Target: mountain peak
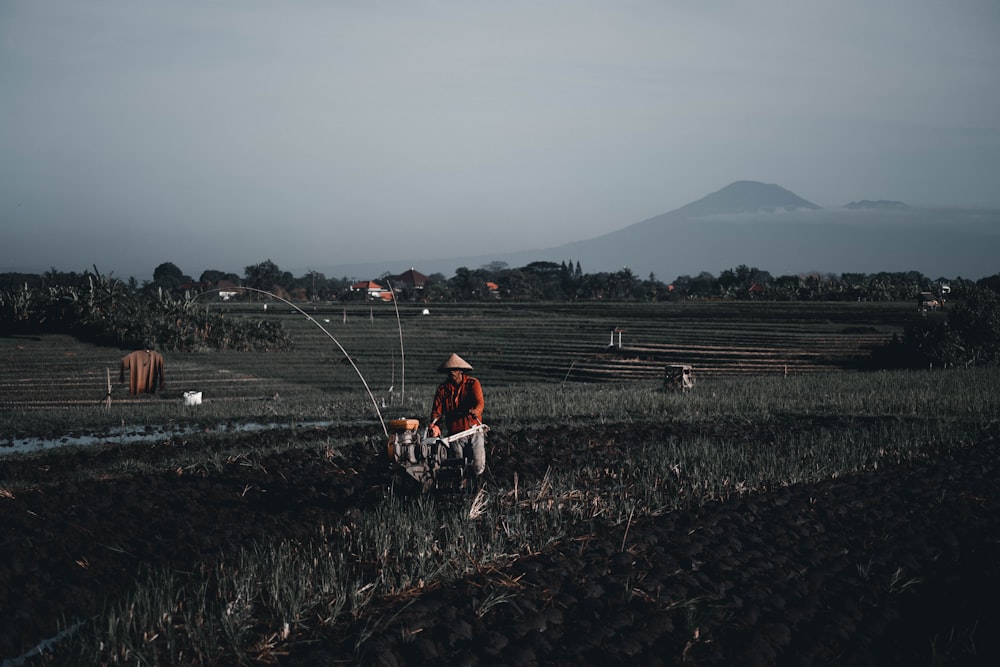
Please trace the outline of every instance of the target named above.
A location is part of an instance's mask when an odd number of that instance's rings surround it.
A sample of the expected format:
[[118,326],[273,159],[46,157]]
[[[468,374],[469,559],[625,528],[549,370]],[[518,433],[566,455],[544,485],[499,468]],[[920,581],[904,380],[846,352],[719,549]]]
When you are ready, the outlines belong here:
[[807,209],[818,210],[820,207],[777,185],[744,180],[734,182],[723,188],[683,207],[679,211],[691,216],[699,216],[766,212],[771,213],[783,209],[789,211],[799,209]]

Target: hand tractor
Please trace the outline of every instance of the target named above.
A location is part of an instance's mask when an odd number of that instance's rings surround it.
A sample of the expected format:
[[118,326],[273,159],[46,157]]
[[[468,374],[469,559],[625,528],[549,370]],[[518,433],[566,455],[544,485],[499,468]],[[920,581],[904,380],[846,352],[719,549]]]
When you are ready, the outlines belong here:
[[490,428],[484,424],[479,424],[467,430],[448,436],[431,437],[426,427],[422,428],[418,419],[393,419],[388,424],[389,433],[387,447],[387,454],[392,466],[394,476],[404,487],[417,488],[422,493],[437,491],[448,493],[471,492],[478,486],[478,479],[473,466],[471,440],[480,433],[484,435]]

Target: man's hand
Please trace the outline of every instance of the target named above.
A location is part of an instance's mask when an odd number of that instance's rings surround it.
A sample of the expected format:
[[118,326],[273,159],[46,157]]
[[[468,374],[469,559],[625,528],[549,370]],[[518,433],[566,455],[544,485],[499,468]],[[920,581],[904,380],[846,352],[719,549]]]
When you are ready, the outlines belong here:
[[429,427],[430,434],[434,437],[440,437],[441,433],[440,427],[436,424],[431,424]]

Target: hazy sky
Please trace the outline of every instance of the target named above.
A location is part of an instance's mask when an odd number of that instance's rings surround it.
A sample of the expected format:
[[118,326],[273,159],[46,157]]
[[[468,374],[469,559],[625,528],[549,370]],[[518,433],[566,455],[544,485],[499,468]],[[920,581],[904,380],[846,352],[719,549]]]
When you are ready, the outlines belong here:
[[546,247],[593,237],[678,208],[739,179],[776,183],[823,207],[864,199],[1000,207],[1000,8],[998,0],[856,0],[788,3],[784,0],[349,1],[181,0],[0,0],[0,270],[89,269],[148,278],[157,264],[169,260],[196,278],[205,268],[242,273],[245,266],[268,259],[291,271],[369,260],[401,260],[386,269],[403,271],[421,259]]

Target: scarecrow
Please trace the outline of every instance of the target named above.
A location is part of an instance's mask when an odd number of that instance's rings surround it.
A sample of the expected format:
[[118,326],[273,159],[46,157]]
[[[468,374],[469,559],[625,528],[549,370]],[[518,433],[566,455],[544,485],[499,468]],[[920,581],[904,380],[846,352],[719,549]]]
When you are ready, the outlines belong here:
[[146,393],[155,394],[157,390],[165,388],[164,369],[164,359],[162,355],[151,349],[152,345],[147,345],[144,349],[135,351],[123,357],[120,361],[120,382],[124,382],[126,370],[129,372],[129,394],[136,395]]

